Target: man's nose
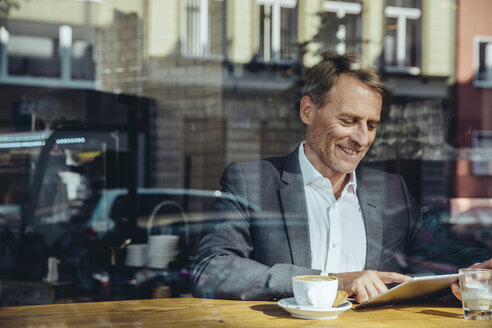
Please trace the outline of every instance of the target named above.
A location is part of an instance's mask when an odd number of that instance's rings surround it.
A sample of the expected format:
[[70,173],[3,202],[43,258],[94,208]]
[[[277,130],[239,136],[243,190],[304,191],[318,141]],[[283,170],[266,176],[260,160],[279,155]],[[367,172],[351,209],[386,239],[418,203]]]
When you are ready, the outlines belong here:
[[361,146],[367,146],[369,143],[369,133],[368,128],[366,124],[359,124],[358,123],[357,128],[352,135],[352,140]]

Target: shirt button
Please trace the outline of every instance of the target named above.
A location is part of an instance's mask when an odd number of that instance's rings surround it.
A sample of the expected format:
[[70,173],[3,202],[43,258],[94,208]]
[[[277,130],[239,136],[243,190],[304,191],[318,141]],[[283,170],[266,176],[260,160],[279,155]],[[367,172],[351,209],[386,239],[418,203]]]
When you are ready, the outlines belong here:
[[338,243],[332,243],[331,247],[332,245],[332,248],[336,248],[338,245]]
[[330,207],[332,207],[332,209],[336,209],[336,204],[334,204]]

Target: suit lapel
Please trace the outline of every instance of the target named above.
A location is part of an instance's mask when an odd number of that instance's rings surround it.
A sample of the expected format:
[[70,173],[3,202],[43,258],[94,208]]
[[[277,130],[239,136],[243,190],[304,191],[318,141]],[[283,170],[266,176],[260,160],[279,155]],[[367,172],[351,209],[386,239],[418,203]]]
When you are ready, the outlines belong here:
[[[305,267],[311,267],[311,252],[307,214],[307,208],[304,189],[304,185],[299,165],[297,149],[286,157],[285,167],[282,176],[282,180],[287,184],[279,188],[279,196],[281,201],[292,258],[293,264]],[[371,174],[362,168],[357,170],[357,192],[365,224],[367,240],[366,260],[365,267],[367,269],[377,270],[380,262],[382,246],[383,228],[382,218],[381,187],[385,184],[379,176]]]
[[286,157],[285,167],[282,176],[282,180],[287,184],[279,188],[279,195],[282,205],[283,211],[293,264],[305,267],[311,267],[311,253],[310,248],[305,245],[310,245],[309,230],[307,216],[307,209],[303,181],[299,166],[298,155],[298,149]]
[[367,243],[366,258],[365,269],[377,270],[379,268],[382,246],[382,235],[383,231],[382,222],[382,215],[380,187],[385,182],[370,174],[364,174],[365,170],[359,168],[356,173],[357,179],[357,192],[365,224]]

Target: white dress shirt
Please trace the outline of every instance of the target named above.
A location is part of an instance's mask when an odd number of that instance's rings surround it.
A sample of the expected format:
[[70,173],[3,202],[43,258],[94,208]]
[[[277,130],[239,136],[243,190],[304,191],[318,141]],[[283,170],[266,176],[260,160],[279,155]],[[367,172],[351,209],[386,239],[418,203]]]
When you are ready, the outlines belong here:
[[357,186],[355,172],[353,172],[339,199],[335,199],[334,193],[330,180],[322,176],[305,156],[303,142],[299,148],[299,161],[304,183],[307,206],[312,263],[310,268],[322,270],[322,274],[356,271],[364,270],[366,255],[366,234],[364,222],[359,202],[356,193]]

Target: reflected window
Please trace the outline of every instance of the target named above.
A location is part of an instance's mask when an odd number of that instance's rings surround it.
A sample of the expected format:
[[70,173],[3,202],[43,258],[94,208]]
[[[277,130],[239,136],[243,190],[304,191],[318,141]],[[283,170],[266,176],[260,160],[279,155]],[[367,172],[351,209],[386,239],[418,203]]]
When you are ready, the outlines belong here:
[[60,61],[58,49],[58,41],[48,37],[43,37],[20,35],[10,35],[8,43],[8,71],[9,75],[18,76],[56,77],[60,76]]
[[478,130],[473,132],[473,174],[480,176],[492,176],[492,131],[488,130]]
[[[27,85],[43,83],[43,78],[49,78],[52,83],[59,82],[62,88],[77,80],[78,86],[91,88],[95,77],[95,67],[93,49],[93,42],[90,40],[91,36],[83,29],[76,29],[77,33],[84,35],[80,39],[72,40],[72,27],[65,25],[59,26],[55,24],[41,23],[33,25],[40,30],[27,35],[21,24],[14,26],[12,34],[2,27],[1,35],[2,41],[2,53],[6,48],[7,58],[3,57],[0,71],[1,79],[8,82],[13,81]],[[57,27],[59,33],[53,33]],[[56,81],[52,79],[59,79],[65,82]]]
[[[45,160],[47,161],[46,168],[42,175],[38,201],[34,200],[35,210],[35,224],[50,224],[69,221],[80,217],[95,191],[110,187],[112,183],[107,173],[107,167],[108,163],[124,166],[123,160],[117,155],[122,155],[127,149],[124,140],[109,133],[97,132],[56,132],[56,141]],[[82,216],[86,217],[87,213]]]
[[342,54],[350,52],[360,53],[361,25],[361,5],[358,1],[324,1],[323,6],[324,13],[322,15],[322,25],[323,27],[320,36],[319,41],[325,43],[327,49],[336,49],[337,53]]
[[419,5],[420,0],[386,0],[386,5],[389,6],[403,7],[414,8],[418,7]]
[[296,58],[296,43],[297,39],[296,28],[296,9],[297,2],[294,0],[258,0],[259,10],[259,21],[260,25],[259,32],[259,58],[266,62],[291,61]]
[[184,19],[182,41],[182,53],[186,55],[197,56],[221,56],[223,52],[224,11],[224,0],[185,0],[183,3],[183,11]]
[[[421,10],[417,7],[417,1],[388,1],[387,4],[390,4],[385,8],[386,26],[384,45],[384,59],[386,71],[391,72],[407,73],[412,74],[420,74],[419,61],[419,50],[420,46],[419,35],[419,25],[421,14]],[[412,5],[416,7],[402,7]]]
[[71,70],[71,75],[72,79],[90,80],[94,80],[95,76],[94,71],[93,48],[92,44],[85,40],[74,40],[71,49],[71,59],[72,63]]
[[492,37],[477,37],[475,40],[475,58],[476,64],[475,63],[476,70],[475,81],[475,86],[479,87],[483,87],[492,88]]

